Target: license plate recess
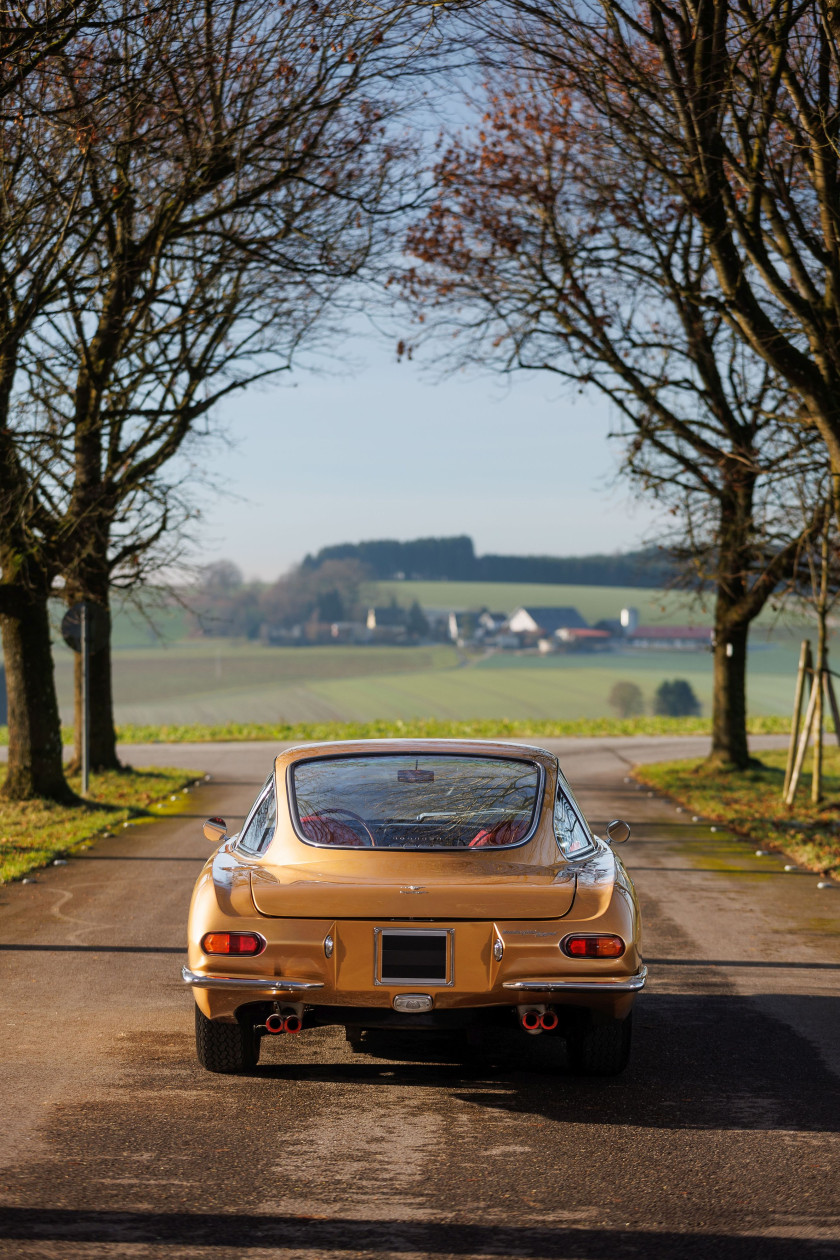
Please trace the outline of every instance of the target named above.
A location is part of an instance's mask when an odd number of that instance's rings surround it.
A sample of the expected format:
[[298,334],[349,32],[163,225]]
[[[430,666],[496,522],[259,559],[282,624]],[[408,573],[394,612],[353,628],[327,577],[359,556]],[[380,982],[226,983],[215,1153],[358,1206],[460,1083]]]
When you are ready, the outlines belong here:
[[453,947],[454,929],[374,928],[375,957],[375,985],[451,986],[454,982],[453,969]]

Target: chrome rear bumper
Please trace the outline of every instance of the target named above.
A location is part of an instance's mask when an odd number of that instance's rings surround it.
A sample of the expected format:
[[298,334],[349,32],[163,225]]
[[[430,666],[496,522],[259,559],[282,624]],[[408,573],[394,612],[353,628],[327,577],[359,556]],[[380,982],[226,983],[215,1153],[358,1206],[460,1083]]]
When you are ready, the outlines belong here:
[[[537,978],[503,982],[502,988],[519,992],[542,993],[578,991],[601,992],[618,992],[637,991],[643,988],[647,977],[647,968],[643,967],[634,976],[619,978],[609,977],[569,978],[559,979]],[[192,987],[208,988],[256,990],[268,996],[317,990],[325,988],[324,982],[294,979],[198,974],[183,965],[182,976],[184,983]]]
[[576,979],[531,979],[503,982],[502,988],[520,991],[548,993],[553,992],[567,991],[613,992],[636,991],[643,988],[647,978],[647,967],[643,966],[635,975],[620,978],[606,977],[592,977]]
[[268,978],[237,976],[209,975],[194,972],[184,965],[181,972],[184,983],[192,987],[209,988],[257,990],[267,996],[272,995],[321,989],[325,986],[323,982],[288,979],[280,977]]

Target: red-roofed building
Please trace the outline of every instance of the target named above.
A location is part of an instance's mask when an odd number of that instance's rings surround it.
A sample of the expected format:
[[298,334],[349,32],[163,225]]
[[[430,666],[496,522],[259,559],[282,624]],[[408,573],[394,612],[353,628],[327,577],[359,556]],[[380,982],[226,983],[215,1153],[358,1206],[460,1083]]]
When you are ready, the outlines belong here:
[[629,646],[652,649],[693,650],[711,649],[712,631],[709,627],[675,626],[655,625],[657,626],[637,626],[633,633],[627,635],[624,642]]

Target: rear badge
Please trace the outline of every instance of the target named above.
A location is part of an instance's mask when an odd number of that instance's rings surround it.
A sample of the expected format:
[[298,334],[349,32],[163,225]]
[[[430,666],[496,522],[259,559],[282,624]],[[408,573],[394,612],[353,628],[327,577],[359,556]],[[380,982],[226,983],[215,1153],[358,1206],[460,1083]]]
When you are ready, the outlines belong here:
[[426,892],[425,887],[411,885],[400,888],[400,894],[421,894]]
[[420,994],[403,994],[394,996],[393,1005],[395,1010],[405,1013],[420,1013],[432,1010],[433,1000],[430,995]]

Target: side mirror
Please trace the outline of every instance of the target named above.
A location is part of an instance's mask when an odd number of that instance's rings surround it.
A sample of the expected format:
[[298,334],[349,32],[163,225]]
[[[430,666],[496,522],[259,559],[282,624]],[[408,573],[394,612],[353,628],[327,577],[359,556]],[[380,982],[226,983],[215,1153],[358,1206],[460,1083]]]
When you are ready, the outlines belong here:
[[206,839],[211,843],[218,844],[227,838],[227,828],[225,820],[219,817],[209,817],[203,825],[203,833]]
[[631,833],[630,827],[625,821],[619,820],[614,820],[607,826],[607,834],[611,844],[622,844],[628,841]]

